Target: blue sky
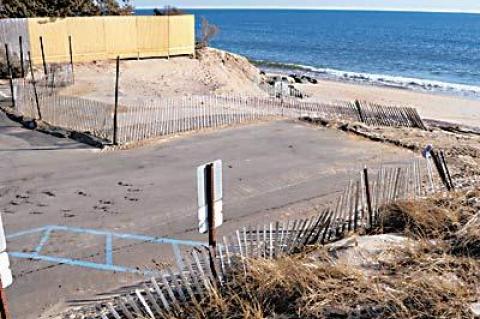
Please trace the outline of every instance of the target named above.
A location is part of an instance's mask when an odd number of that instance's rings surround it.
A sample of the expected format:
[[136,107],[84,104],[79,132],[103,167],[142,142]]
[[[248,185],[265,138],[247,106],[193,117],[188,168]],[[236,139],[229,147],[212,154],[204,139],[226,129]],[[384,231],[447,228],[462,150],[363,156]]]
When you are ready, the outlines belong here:
[[189,8],[200,7],[284,7],[307,8],[337,9],[388,10],[428,11],[479,12],[480,12],[480,0],[170,0],[166,1],[154,0],[132,0],[137,7],[162,7],[166,5],[174,5],[178,7],[185,7]]

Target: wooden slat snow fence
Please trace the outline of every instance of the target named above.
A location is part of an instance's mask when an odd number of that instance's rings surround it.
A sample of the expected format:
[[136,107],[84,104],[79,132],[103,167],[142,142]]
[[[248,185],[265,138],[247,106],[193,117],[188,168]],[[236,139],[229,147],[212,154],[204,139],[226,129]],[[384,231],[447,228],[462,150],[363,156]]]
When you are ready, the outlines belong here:
[[[200,247],[189,252],[183,252],[176,268],[162,269],[162,274],[151,278],[140,285],[129,294],[119,296],[108,302],[104,302],[91,307],[86,307],[76,312],[76,317],[70,313],[68,318],[118,319],[147,318],[164,318],[182,312],[182,305],[188,303],[197,306],[215,291],[221,293],[223,285],[233,279],[232,274],[248,272],[248,259],[255,258],[274,259],[303,250],[306,246],[319,245],[339,240],[353,233],[365,233],[379,225],[382,215],[382,208],[399,200],[412,199],[424,196],[429,192],[426,185],[428,171],[424,166],[425,160],[415,160],[401,165],[384,166],[374,172],[364,169],[358,177],[351,180],[342,194],[330,205],[316,215],[301,219],[274,222],[262,225],[244,227],[221,239],[215,252],[206,247]],[[439,183],[437,175],[435,180]]]
[[79,132],[88,132],[93,135],[107,140],[111,138],[113,125],[112,118],[112,105],[94,100],[85,99],[73,96],[64,95],[60,93],[61,88],[69,84],[71,80],[71,73],[63,74],[57,73],[57,79],[53,82],[51,78],[43,78],[36,81],[35,88],[30,81],[25,79],[15,79],[16,114],[35,119],[39,119],[51,125]]
[[[297,99],[280,99],[273,97],[232,96],[183,96],[162,98],[156,101],[138,105],[120,105],[118,109],[118,128],[117,135],[119,144],[126,144],[152,138],[211,128],[221,127],[274,118],[298,118],[303,116],[318,117],[328,120],[360,121],[368,125],[416,127],[426,129],[416,109],[389,107],[365,103],[330,103],[308,102]],[[114,105],[84,97],[67,95],[58,84],[67,85],[69,76],[67,71],[57,72],[58,83],[50,78],[38,80],[36,84],[37,98],[31,80],[15,79],[16,112],[35,119],[40,117],[39,108],[43,122],[74,131],[86,132],[109,141],[113,140],[113,119]]]
[[411,127],[414,128],[426,129],[425,125],[415,108],[405,107],[397,107],[383,106],[376,104],[356,101],[352,103],[346,102],[340,103],[332,103],[312,102],[295,99],[286,99],[281,103],[285,113],[291,116],[300,116],[318,117],[330,120],[340,119],[341,120],[362,122],[368,125],[375,126]]

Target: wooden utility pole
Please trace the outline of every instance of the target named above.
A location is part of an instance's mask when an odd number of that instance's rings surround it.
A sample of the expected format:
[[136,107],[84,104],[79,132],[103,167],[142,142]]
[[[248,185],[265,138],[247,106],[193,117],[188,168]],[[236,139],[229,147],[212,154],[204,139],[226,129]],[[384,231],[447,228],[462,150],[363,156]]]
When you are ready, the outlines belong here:
[[70,63],[72,75],[73,83],[75,80],[74,71],[73,56],[73,52],[72,37],[70,36],[68,37],[69,45]]
[[114,145],[118,145],[118,132],[117,134],[118,128],[118,108],[119,82],[120,62],[120,58],[121,57],[117,56],[116,63],[116,71],[115,92],[115,103],[114,108],[113,129],[113,143]]
[[365,118],[364,117],[361,109],[361,105],[359,101],[357,100],[356,99],[354,103],[357,109],[361,122],[363,123],[365,122]]

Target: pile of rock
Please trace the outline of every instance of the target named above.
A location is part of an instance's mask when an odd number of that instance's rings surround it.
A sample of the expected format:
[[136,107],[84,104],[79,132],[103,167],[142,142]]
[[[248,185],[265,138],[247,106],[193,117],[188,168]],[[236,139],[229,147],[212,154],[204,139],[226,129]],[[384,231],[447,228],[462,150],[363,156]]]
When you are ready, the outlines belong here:
[[318,80],[314,78],[304,75],[290,74],[290,76],[289,77],[293,79],[295,83],[300,84],[307,84],[309,83],[314,84],[318,84]]
[[305,96],[299,89],[295,88],[295,84],[300,83],[319,83],[316,79],[304,76],[292,76],[278,75],[276,74],[272,75],[268,75],[264,72],[261,72],[261,75],[264,76],[264,83],[268,86],[268,90],[274,92],[275,96],[279,98],[285,96],[300,98],[304,98]]

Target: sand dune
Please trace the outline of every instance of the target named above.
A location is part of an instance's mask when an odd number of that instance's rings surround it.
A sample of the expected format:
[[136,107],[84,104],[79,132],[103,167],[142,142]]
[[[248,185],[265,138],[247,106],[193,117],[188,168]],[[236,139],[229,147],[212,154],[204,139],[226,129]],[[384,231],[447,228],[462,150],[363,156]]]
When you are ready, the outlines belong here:
[[[209,48],[198,51],[197,59],[192,59],[188,57],[175,57],[168,60],[164,59],[131,60],[121,61],[120,90],[120,104],[131,105],[157,100],[162,97],[171,96],[227,94],[234,94],[251,96],[266,95],[257,85],[260,80],[260,74],[258,69],[252,65],[243,57],[218,50]],[[115,65],[114,61],[105,61],[95,63],[83,64],[76,67],[76,82],[74,87],[67,89],[64,93],[85,96],[109,103],[114,101]]]

